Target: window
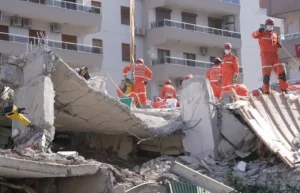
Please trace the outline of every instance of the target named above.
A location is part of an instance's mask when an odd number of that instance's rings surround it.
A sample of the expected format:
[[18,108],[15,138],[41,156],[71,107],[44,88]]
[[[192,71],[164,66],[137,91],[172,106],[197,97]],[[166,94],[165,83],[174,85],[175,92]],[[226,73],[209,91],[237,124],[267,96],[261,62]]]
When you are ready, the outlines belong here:
[[161,21],[165,19],[170,20],[171,18],[171,12],[173,12],[169,9],[163,8],[156,8],[156,21]]
[[77,50],[77,36],[62,34],[62,49],[75,50]]
[[102,40],[100,39],[92,39],[93,51],[93,53],[102,54]]
[[101,2],[95,1],[91,1],[91,6],[93,6],[91,11],[94,13],[99,14],[100,14]]
[[46,36],[46,35],[45,31],[30,29],[29,30],[29,34],[30,40],[29,38],[29,43],[34,44],[38,44],[38,39],[36,38],[40,37],[40,33],[42,33],[45,38]]
[[9,31],[9,27],[4,25],[0,25],[0,40],[10,41],[9,40],[9,34],[8,36]]
[[170,52],[169,50],[157,49],[157,57],[160,64],[169,63],[170,63]]
[[188,59],[185,61],[185,65],[190,66],[196,67],[195,66],[196,55],[191,53],[183,53],[184,57],[184,59]]
[[[122,43],[122,61],[130,61],[130,44],[128,44]],[[134,58],[136,58],[136,45],[135,48],[135,54]]]
[[194,30],[195,30],[195,27],[197,15],[192,13],[182,12],[182,22],[186,23],[181,25],[183,25],[183,29]]
[[261,9],[267,9],[267,0],[259,0],[259,5]]
[[129,7],[125,7],[121,6],[121,24],[128,25],[130,25],[130,9]]

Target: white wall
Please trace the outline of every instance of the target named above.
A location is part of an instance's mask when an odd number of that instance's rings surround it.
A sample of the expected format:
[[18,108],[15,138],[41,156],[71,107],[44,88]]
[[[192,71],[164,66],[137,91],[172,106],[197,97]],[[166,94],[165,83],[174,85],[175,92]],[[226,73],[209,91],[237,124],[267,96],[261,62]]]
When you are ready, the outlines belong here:
[[[262,75],[260,55],[260,51],[257,40],[252,38],[252,33],[260,27],[260,24],[264,24],[266,19],[270,17],[266,17],[266,10],[260,9],[259,6],[259,0],[241,0],[241,11],[240,20],[242,40],[241,59],[240,59],[243,65],[244,71],[244,84],[251,90],[256,89],[262,85]],[[282,20],[273,18],[275,21],[275,26],[282,26]]]
[[300,31],[300,16],[299,12],[291,12],[290,14],[289,12],[287,19],[285,19],[284,24],[284,33],[287,34],[299,33]]

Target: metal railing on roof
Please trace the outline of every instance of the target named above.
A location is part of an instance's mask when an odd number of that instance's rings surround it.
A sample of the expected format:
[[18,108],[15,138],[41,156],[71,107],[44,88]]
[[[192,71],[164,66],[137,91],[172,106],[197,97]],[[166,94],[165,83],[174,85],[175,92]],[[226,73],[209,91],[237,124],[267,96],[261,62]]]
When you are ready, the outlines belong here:
[[296,32],[298,33],[288,34],[284,35],[284,40],[290,40],[299,39],[300,37],[300,32]]
[[48,6],[60,8],[73,10],[90,13],[97,14],[101,14],[101,8],[99,7],[97,7],[85,5],[75,3],[66,1],[50,0],[20,0],[23,1],[28,2],[35,3]]
[[[208,69],[212,67],[213,65],[213,63],[209,62],[201,61],[186,59],[183,58],[171,57],[168,56],[163,58],[152,59],[152,65],[162,65],[166,64],[177,65],[185,66],[199,68]],[[243,73],[243,70],[241,66],[240,67],[240,73]]]
[[182,29],[196,32],[209,34],[223,36],[232,38],[241,39],[241,34],[238,32],[230,31],[222,29],[220,29],[204,26],[193,24],[182,22],[164,19],[165,20],[152,22],[150,25],[152,30],[153,28],[168,27]]
[[220,1],[228,3],[240,5],[240,0],[218,0]]
[[[65,42],[53,40],[48,40],[48,46],[51,48],[62,49],[71,50],[75,51],[88,53],[95,54],[102,54],[102,48],[100,47],[95,46],[91,46],[80,44]],[[17,43],[26,44],[33,44],[37,45],[38,43],[39,38],[26,36],[19,35],[6,33],[0,32],[0,41],[5,41]]]

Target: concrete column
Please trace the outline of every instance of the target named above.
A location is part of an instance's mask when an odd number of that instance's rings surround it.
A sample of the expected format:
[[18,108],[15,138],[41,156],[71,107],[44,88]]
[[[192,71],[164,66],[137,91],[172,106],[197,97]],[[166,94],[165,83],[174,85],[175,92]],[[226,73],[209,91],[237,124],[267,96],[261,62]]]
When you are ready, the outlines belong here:
[[49,72],[52,68],[53,62],[53,57],[46,49],[40,48],[34,51],[34,53],[30,54],[26,57],[27,62],[23,68],[24,83],[13,90],[15,91],[13,102],[18,108],[25,107],[28,114],[26,116],[31,122],[32,126],[27,127],[16,121],[12,121],[13,135],[12,136],[17,147],[35,146],[40,150],[44,150],[54,138],[55,129],[53,125],[54,123],[54,89]]

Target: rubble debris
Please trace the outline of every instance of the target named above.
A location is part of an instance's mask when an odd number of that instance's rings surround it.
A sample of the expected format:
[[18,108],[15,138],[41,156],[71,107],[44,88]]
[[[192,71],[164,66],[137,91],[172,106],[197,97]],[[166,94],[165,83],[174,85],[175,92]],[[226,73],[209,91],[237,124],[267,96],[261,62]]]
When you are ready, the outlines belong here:
[[246,171],[247,163],[242,161],[241,161],[237,164],[237,168],[241,171],[245,172]]

